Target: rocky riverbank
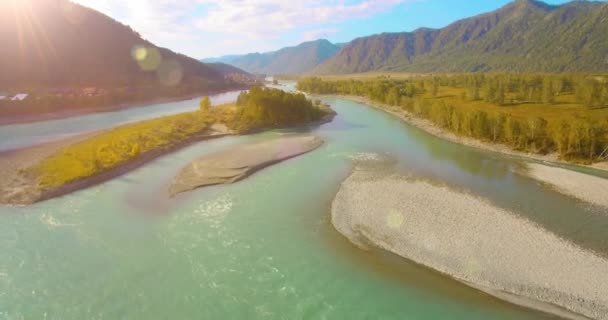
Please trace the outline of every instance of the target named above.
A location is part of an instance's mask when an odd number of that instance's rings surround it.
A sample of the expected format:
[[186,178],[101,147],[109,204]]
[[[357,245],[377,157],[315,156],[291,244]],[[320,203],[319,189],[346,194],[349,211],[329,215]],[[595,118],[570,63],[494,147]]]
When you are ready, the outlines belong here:
[[564,317],[580,319],[584,316],[600,320],[608,319],[608,260],[578,247],[535,224],[511,212],[495,206],[483,199],[424,181],[374,170],[357,170],[343,182],[332,204],[332,222],[335,228],[354,243],[365,248],[376,247],[389,251],[443,273],[472,286],[509,301],[560,315]]

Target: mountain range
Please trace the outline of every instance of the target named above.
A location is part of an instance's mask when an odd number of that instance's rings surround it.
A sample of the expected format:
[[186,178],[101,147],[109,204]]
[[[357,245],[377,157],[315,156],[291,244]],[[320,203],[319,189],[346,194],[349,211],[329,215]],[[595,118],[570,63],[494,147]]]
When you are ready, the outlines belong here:
[[591,1],[573,1],[557,6],[534,0],[516,0],[492,12],[460,20],[440,29],[421,28],[411,32],[386,33],[358,38],[346,44],[333,44],[326,40],[318,40],[268,53],[254,53],[240,56],[234,55],[204,61],[219,61],[233,65],[253,73],[276,74],[345,74],[377,71],[422,73],[445,72],[608,72],[608,3]]
[[137,32],[105,15],[96,11],[65,0],[0,0],[0,17],[9,17],[0,19],[0,85],[5,87],[42,86],[58,87],[63,86],[110,86],[141,85],[152,86],[166,84],[173,85],[187,83],[191,88],[216,89],[224,85],[224,76],[211,67],[197,60],[157,46],[141,37]]
[[422,28],[411,32],[381,34],[355,39],[344,47],[338,54],[319,65],[311,72],[318,74],[336,74],[378,71],[421,72],[490,72],[494,71],[519,72],[593,72],[608,71],[608,2],[574,1],[558,6],[552,6],[536,0],[517,0],[495,11],[455,22],[441,29]]
[[341,48],[341,44],[334,44],[324,39],[320,40],[305,42],[293,47],[289,47],[283,48],[277,51],[262,53],[252,53],[244,55],[230,55],[217,58],[212,58],[201,60],[208,63],[219,62],[230,64],[251,73],[260,74],[299,74],[307,72],[311,70],[324,61],[337,54]]
[[[260,74],[341,74],[380,71],[425,73],[438,72],[608,72],[608,2],[574,1],[557,6],[534,0],[516,0],[494,11],[458,21],[439,29],[421,28],[411,32],[387,33],[358,38],[346,44],[336,44],[324,39],[312,41],[270,52],[227,56],[199,61],[156,45],[144,39],[129,27],[101,13],[66,0],[1,0],[0,8],[0,87],[98,85],[128,86],[187,85],[190,91],[200,88],[217,89],[226,85],[226,73],[248,76],[246,72]],[[227,63],[244,71],[221,65],[211,66],[204,62]]]

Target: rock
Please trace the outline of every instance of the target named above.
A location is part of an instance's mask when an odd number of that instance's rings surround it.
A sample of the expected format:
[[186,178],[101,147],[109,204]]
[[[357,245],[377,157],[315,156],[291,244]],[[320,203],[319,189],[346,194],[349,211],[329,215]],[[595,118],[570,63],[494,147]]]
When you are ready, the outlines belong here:
[[171,196],[205,186],[220,184],[233,183],[240,180],[265,167],[314,150],[323,144],[323,140],[313,136],[293,137],[275,139],[268,141],[239,145],[211,154],[202,157],[185,166],[175,178],[169,187],[169,192]]

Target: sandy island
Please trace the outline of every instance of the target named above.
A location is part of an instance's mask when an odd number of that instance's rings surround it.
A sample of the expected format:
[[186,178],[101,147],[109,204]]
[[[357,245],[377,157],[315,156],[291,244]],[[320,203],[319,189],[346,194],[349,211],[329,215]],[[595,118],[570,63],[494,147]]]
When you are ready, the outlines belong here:
[[198,188],[211,185],[231,183],[241,180],[259,170],[276,163],[310,152],[323,144],[323,140],[313,136],[306,136],[302,137],[292,137],[272,139],[268,141],[238,145],[212,154],[206,155],[190,163],[181,170],[169,187],[171,196]]
[[335,228],[354,243],[365,248],[374,247],[384,249],[448,275],[471,286],[508,301],[570,318],[580,319],[586,317],[603,320],[608,318],[608,260],[578,247],[535,224],[511,212],[495,206],[481,198],[425,182],[373,170],[357,170],[344,181],[332,204],[332,222]]
[[528,168],[527,175],[535,179],[548,184],[561,193],[572,196],[579,199],[598,206],[602,206],[608,209],[608,179],[605,179],[582,173],[561,168],[542,165],[541,164],[529,163]]

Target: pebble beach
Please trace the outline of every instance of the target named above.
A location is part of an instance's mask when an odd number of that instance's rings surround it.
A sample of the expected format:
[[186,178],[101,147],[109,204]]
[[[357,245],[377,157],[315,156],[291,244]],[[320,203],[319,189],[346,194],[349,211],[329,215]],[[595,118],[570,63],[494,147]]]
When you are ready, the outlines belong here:
[[332,223],[337,230],[355,244],[363,248],[378,248],[386,250],[438,271],[481,290],[506,300],[571,319],[608,319],[608,282],[604,280],[608,271],[608,260],[576,246],[518,215],[496,206],[481,198],[442,186],[390,173],[371,170],[356,170],[342,184],[332,204]]

